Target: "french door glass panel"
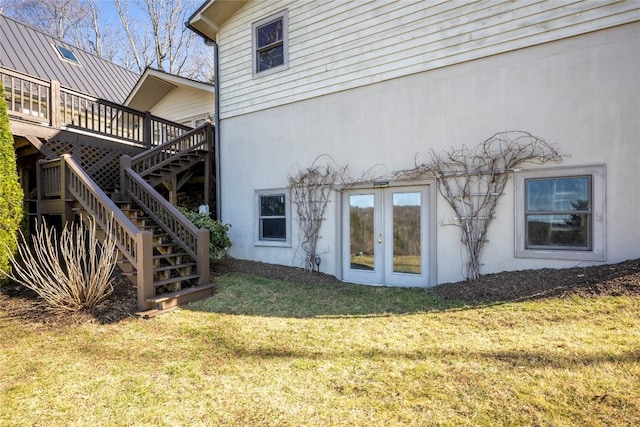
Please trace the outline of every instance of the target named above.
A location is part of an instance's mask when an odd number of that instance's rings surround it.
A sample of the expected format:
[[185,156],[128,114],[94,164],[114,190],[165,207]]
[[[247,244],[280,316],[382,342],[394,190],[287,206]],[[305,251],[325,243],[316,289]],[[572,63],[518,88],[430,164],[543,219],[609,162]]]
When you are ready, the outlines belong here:
[[362,270],[375,270],[374,247],[374,202],[375,198],[373,194],[358,194],[349,196],[349,200],[350,234],[349,238],[350,244],[350,268]]
[[392,199],[393,225],[393,258],[392,260],[393,272],[399,273],[416,274],[421,274],[422,269],[421,234],[421,193],[417,192],[399,193],[393,193]]

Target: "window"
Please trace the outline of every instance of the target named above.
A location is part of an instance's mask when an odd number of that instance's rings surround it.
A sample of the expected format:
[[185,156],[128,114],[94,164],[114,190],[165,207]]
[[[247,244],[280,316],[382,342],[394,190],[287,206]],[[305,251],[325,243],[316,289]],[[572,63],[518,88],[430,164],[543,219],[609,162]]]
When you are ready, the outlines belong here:
[[286,11],[285,11],[253,24],[252,28],[253,34],[253,76],[262,75],[268,72],[287,68],[288,64],[288,15]]
[[278,246],[290,246],[290,212],[288,196],[286,192],[276,190],[274,191],[259,191],[256,198],[258,215],[257,240],[257,245]]
[[594,166],[521,172],[516,175],[516,256],[522,257],[567,259],[578,260],[604,260],[604,166]]
[[55,46],[56,50],[62,59],[79,65],[79,61],[72,50],[69,49],[62,46],[57,45]]

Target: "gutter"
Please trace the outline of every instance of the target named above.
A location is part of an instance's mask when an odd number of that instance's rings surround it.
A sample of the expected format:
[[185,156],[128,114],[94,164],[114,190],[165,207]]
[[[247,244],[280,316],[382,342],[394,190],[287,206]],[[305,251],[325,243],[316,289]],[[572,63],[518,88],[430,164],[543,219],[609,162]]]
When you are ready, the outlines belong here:
[[[221,171],[220,138],[219,91],[219,53],[218,44],[203,33],[192,26],[190,22],[193,17],[193,14],[185,24],[187,28],[203,38],[205,45],[214,47],[214,107],[214,154],[215,166],[216,206],[216,219],[222,222],[221,211]],[[194,15],[200,11],[199,10],[194,13]]]

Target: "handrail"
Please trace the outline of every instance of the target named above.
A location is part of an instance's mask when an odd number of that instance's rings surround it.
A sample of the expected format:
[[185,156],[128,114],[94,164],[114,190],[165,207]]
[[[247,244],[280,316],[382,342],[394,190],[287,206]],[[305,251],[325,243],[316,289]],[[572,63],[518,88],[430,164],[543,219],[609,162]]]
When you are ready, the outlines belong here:
[[137,244],[137,235],[141,233],[151,233],[147,231],[141,231],[132,222],[102,190],[70,155],[66,154],[61,156],[70,173],[67,186],[70,192],[88,213],[94,216],[96,222],[103,230],[107,229],[109,222],[113,219],[113,226],[112,230],[116,235],[116,246],[133,265],[137,265],[140,249]]
[[[147,214],[183,249],[197,261],[205,255],[208,260],[208,251],[209,233],[207,229],[199,229],[181,213],[130,167],[124,167],[124,172],[126,176],[126,189],[123,189]],[[203,247],[203,241],[207,243]],[[207,252],[203,254],[205,247]]]
[[201,148],[207,151],[212,151],[212,138],[210,138],[212,127],[211,123],[206,123],[172,140],[145,151],[131,158],[131,168],[138,174],[143,177],[187,154]]
[[38,198],[39,200],[56,199],[64,199],[64,194],[63,175],[62,171],[64,166],[60,158],[49,160],[42,159],[38,160],[40,177],[38,180],[37,190],[40,195]]

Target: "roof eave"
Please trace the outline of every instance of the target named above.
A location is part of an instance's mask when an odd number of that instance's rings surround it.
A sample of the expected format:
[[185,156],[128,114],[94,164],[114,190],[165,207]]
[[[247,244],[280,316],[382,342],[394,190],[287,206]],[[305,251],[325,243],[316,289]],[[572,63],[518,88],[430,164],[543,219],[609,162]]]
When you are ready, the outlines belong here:
[[210,93],[214,93],[214,86],[208,83],[200,82],[164,72],[151,68],[147,68],[125,101],[124,105],[143,110],[149,110],[174,89],[178,87],[186,87]]
[[199,7],[187,21],[187,27],[204,38],[211,40],[215,40],[222,24],[226,21],[248,1],[245,0],[208,0]]

